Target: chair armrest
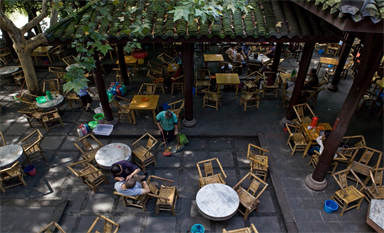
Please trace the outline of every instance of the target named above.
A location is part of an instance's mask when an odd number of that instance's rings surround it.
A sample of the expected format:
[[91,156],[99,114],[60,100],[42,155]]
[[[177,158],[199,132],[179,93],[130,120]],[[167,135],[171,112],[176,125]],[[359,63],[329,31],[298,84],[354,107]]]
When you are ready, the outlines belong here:
[[156,194],[148,193],[148,196],[154,197],[160,199],[162,199],[168,201],[171,199],[163,197],[162,197]]
[[150,177],[149,175],[148,181],[150,181],[152,179],[156,179],[172,183],[176,182],[173,180],[164,178],[153,175],[151,175]]

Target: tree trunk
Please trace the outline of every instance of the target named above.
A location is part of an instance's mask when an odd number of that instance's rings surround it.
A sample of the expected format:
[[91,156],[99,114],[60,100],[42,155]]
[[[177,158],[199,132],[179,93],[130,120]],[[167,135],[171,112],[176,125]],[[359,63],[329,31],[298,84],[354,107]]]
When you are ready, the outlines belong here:
[[32,93],[38,94],[40,90],[38,83],[38,81],[35,69],[31,55],[32,54],[28,52],[23,49],[19,49],[15,48],[15,49],[23,71],[26,83],[27,89]]

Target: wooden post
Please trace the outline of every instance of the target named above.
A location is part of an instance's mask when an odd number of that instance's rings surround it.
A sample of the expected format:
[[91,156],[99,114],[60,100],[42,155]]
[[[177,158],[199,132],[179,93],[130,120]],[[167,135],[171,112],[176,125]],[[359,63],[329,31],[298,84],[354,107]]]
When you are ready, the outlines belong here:
[[348,58],[348,56],[352,47],[353,41],[354,43],[355,36],[350,33],[346,33],[344,39],[343,46],[342,44],[341,54],[339,58],[339,62],[336,69],[331,85],[327,88],[332,91],[337,91],[337,86],[340,80],[342,71],[343,71],[345,64]]
[[185,109],[185,118],[183,122],[184,126],[189,127],[193,127],[196,123],[196,121],[193,116],[193,95],[192,91],[194,75],[194,65],[193,61],[194,51],[194,44],[192,43],[183,43],[182,48],[183,48],[182,55],[183,68],[184,78],[184,87]]
[[119,62],[120,72],[122,76],[123,81],[126,86],[128,86],[129,82],[129,79],[127,73],[127,69],[124,56],[124,45],[121,43],[117,43],[118,53],[118,58]]
[[108,96],[107,96],[105,84],[102,76],[102,72],[101,65],[98,54],[97,53],[94,57],[94,58],[96,62],[95,81],[97,89],[99,94],[99,98],[101,103],[105,118],[108,121],[112,121],[113,119],[112,111],[110,105],[109,106]]
[[277,43],[276,47],[275,48],[275,53],[272,65],[271,67],[272,71],[273,72],[277,73],[280,62],[281,55],[282,51],[282,43]]
[[325,148],[313,173],[307,177],[305,182],[307,186],[315,190],[322,190],[318,187],[312,187],[313,183],[325,183],[324,189],[326,185],[325,177],[331,165],[334,155],[338,148],[339,144],[348,128],[349,123],[363,95],[371,83],[372,78],[379,65],[380,59],[383,54],[383,38],[381,35],[373,34],[366,34],[362,41],[364,46],[361,51],[361,60],[358,71],[357,77],[355,78],[341,110],[336,119],[334,129],[329,136],[325,143]]
[[310,41],[312,42],[307,42],[305,43],[299,66],[298,74],[297,77],[292,95],[287,112],[286,118],[291,121],[294,117],[294,113],[293,106],[297,104],[301,95],[302,89],[303,88],[306,77],[311,60],[313,51],[314,49],[315,42]]

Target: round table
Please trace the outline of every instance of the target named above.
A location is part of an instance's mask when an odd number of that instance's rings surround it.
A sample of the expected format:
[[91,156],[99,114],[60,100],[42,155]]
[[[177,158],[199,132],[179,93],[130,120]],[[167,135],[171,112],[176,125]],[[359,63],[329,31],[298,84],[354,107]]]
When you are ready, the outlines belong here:
[[96,152],[95,159],[97,164],[106,169],[110,168],[113,164],[122,160],[128,160],[128,162],[131,158],[131,149],[128,145],[121,143],[112,143],[102,147]]
[[21,157],[23,153],[23,148],[19,145],[15,144],[11,144],[9,145],[1,146],[0,149],[0,168],[3,168],[8,166],[12,164],[16,161]]
[[199,190],[196,196],[196,203],[199,210],[205,217],[211,220],[226,220],[232,217],[236,212],[239,206],[239,197],[235,190],[229,186],[224,184],[219,183],[215,183],[206,185]]
[[0,76],[8,75],[13,73],[17,71],[18,69],[19,71],[19,67],[17,66],[2,66],[4,67],[0,67]]
[[64,96],[59,94],[52,94],[52,98],[54,99],[48,101],[44,103],[37,103],[36,101],[36,106],[39,108],[43,109],[47,109],[55,107],[62,103],[64,99]]

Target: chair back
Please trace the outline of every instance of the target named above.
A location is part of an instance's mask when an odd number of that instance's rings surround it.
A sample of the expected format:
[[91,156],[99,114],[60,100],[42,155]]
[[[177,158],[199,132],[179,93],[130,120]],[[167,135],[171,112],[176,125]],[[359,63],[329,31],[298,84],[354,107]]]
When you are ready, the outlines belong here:
[[60,92],[61,87],[60,84],[60,80],[58,79],[50,79],[48,80],[44,80],[43,83],[43,90],[44,94],[48,89],[51,92],[56,92],[58,95],[61,91]]
[[374,169],[379,168],[382,162],[382,152],[373,148],[366,146],[360,146],[362,147],[358,147],[353,155],[352,160],[354,160],[358,162],[363,164],[368,165],[374,168]]
[[269,151],[261,147],[257,146],[253,144],[248,144],[247,157],[247,159],[253,159],[259,155],[267,155],[265,154],[269,152]]
[[[214,172],[213,165],[212,161],[216,161],[216,162],[221,172],[221,175],[225,178],[227,177],[226,173],[224,171],[220,162],[217,157],[215,157],[213,158],[197,162],[196,165],[200,178],[211,176],[215,174]],[[203,177],[200,166],[202,165],[204,169],[204,175]]]
[[210,176],[214,174],[212,163],[213,162],[210,161],[206,162],[203,164],[205,176]]
[[62,233],[66,233],[59,224],[55,222],[52,222],[50,223],[41,229],[38,233],[52,233],[57,232]]
[[90,133],[78,139],[78,142],[75,142],[74,145],[83,153],[92,151],[99,148],[103,146],[103,144],[91,133]]
[[21,139],[20,143],[23,149],[26,154],[30,154],[32,152],[37,151],[38,148],[43,138],[43,136],[40,130],[39,129],[35,129],[35,130],[22,139]]
[[65,74],[66,74],[66,71],[60,67],[56,67],[50,66],[49,68],[48,66],[48,71],[54,74],[55,74],[58,79],[63,79]]
[[380,169],[375,169],[373,173],[370,169],[370,176],[371,180],[374,185],[382,186],[383,184],[383,179],[384,168],[378,168]]
[[256,180],[257,179],[252,179],[252,180],[247,190],[250,194],[251,193],[254,197],[259,188],[261,183]]
[[345,169],[335,173],[332,175],[335,180],[341,189],[344,190],[348,185],[347,176],[350,171],[350,169]]
[[155,94],[156,88],[156,84],[152,83],[145,83],[141,84],[141,85],[139,89],[138,94],[143,95],[151,95]]
[[303,123],[304,117],[309,116],[307,117],[312,118],[316,116],[313,111],[307,103],[302,104],[294,105],[293,108],[298,119],[300,123]]
[[64,57],[62,59],[64,63],[68,66],[75,63],[76,61],[75,62],[75,57],[72,55]]

